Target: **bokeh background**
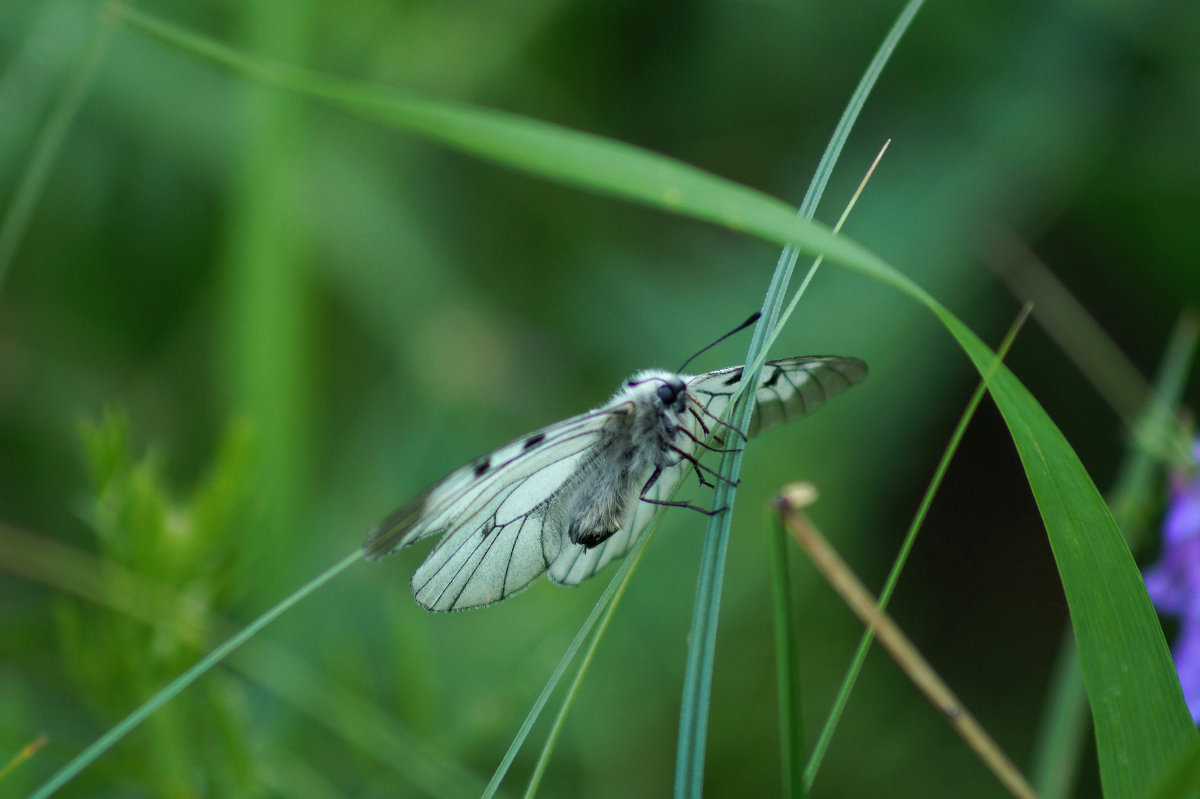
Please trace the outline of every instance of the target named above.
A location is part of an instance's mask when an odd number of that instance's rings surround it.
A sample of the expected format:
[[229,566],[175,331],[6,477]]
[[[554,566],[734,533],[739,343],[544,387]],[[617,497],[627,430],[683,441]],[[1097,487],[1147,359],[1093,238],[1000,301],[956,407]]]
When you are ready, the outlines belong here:
[[[0,5],[0,185],[6,214],[61,93],[84,74],[83,95],[0,286],[0,761],[44,734],[48,743],[0,781],[0,795],[26,792],[225,635],[358,546],[368,525],[448,470],[522,433],[601,402],[633,370],[674,365],[758,308],[778,252],[762,242],[482,164],[380,125],[268,89],[118,25],[102,35],[91,73],[80,72],[102,10],[95,0],[37,0]],[[993,274],[1011,234],[1060,277],[1144,375],[1154,371],[1178,316],[1200,293],[1200,47],[1200,5],[1184,2],[928,3],[892,58],[847,146],[818,218],[832,222],[885,138],[893,142],[845,231],[906,272],[995,345],[1020,306]],[[140,8],[249,53],[368,82],[515,112],[644,146],[797,203],[848,97],[898,11],[899,3],[677,2],[179,2],[164,0]],[[570,590],[543,583],[488,611],[430,616],[413,603],[407,583],[427,546],[376,564],[359,564],[272,626],[240,660],[211,674],[63,791],[62,796],[412,796],[479,792],[604,582]],[[765,564],[769,497],[785,480],[812,479],[823,493],[813,516],[870,585],[878,587],[977,376],[935,320],[895,291],[825,267],[773,354],[852,354],[871,364],[870,379],[813,417],[755,442],[746,459],[726,577],[709,737],[708,794],[770,796],[780,792],[771,611]],[[986,401],[953,465],[892,606],[896,617],[1018,764],[1027,767],[1066,612],[1046,538],[1003,425]],[[671,788],[682,675],[704,520],[680,511],[657,531],[567,721],[542,789],[546,796],[664,796]],[[884,655],[874,652],[816,785],[814,796],[1002,796],[1000,788]],[[1102,490],[1110,487],[1130,440],[1122,419],[1035,323],[1028,324],[1008,360],[1064,431]],[[807,727],[817,730],[861,629],[799,556],[793,558]],[[520,792],[547,726],[541,722],[505,790]],[[702,369],[740,362],[747,337],[702,356]],[[1087,761],[1079,796],[1098,791]]]

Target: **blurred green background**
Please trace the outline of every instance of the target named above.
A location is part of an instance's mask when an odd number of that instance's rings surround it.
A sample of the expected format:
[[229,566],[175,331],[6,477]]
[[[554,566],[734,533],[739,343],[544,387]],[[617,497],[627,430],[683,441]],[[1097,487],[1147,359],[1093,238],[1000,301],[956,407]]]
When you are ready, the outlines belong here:
[[[229,632],[359,545],[367,526],[450,469],[520,434],[603,401],[625,376],[648,365],[670,368],[759,307],[777,250],[735,234],[556,186],[441,150],[382,126],[266,89],[117,25],[111,32],[0,290],[0,762],[43,733],[49,743],[0,781],[0,796],[26,792]],[[987,266],[1004,260],[996,231],[1011,230],[1066,283],[1143,373],[1152,373],[1178,314],[1200,295],[1200,135],[1200,5],[1183,2],[929,3],[893,57],[854,131],[818,218],[832,222],[885,138],[894,142],[845,229],[938,297],[994,345],[1020,306]],[[368,82],[505,110],[635,143],[797,203],[848,97],[899,8],[897,3],[348,2],[142,2],[141,8],[247,52]],[[569,591],[544,582],[487,611],[430,616],[413,603],[407,582],[427,546],[375,565],[361,564],[292,611],[235,664],[210,675],[64,790],[62,796],[413,796],[479,792],[604,582]],[[779,793],[773,640],[765,563],[766,501],[785,480],[813,479],[823,495],[812,515],[871,586],[877,589],[977,375],[939,325],[896,292],[828,267],[821,272],[773,354],[841,354],[868,361],[870,380],[815,416],[754,443],[746,461],[726,580],[709,737],[709,796]],[[1045,536],[1003,424],[985,401],[925,527],[892,612],[1018,765],[1026,766],[1066,611]],[[568,720],[542,789],[545,796],[664,796],[671,787],[686,640],[704,524],[698,515],[678,512],[657,531]],[[1002,790],[888,660],[874,652],[817,784],[814,796],[1002,796]],[[38,0],[0,5],[0,178],[5,214],[58,96],[77,75],[101,8],[95,0]],[[1009,361],[1072,442],[1102,491],[1111,485],[1129,433],[1069,359],[1031,322]],[[805,717],[815,733],[861,631],[850,614],[796,556]],[[745,337],[704,356],[697,369],[740,363]],[[545,730],[541,723],[506,786],[518,794]]]

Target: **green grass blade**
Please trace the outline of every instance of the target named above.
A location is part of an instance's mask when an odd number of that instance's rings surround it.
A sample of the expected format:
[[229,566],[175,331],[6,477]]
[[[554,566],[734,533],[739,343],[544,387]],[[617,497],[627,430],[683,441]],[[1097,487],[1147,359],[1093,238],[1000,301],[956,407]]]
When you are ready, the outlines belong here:
[[236,634],[211,652],[140,706],[69,762],[31,795],[29,799],[44,799],[54,793],[173,698],[297,603],[362,558],[361,548],[325,571],[264,613]]
[[785,799],[797,799],[807,795],[801,767],[805,753],[802,719],[802,710],[796,641],[796,626],[789,572],[789,540],[783,526],[776,517],[775,523],[764,525],[768,538],[768,564],[773,606],[774,629],[776,645],[776,667],[779,713],[781,770]]
[[[712,672],[721,594],[729,536],[729,522],[721,524],[720,520],[731,518],[729,510],[712,518],[708,527],[702,553],[691,627],[680,718],[680,733],[678,737],[674,794],[677,799],[700,796],[702,792],[704,757],[711,692]],[[730,507],[734,497],[733,487],[720,480],[714,493],[714,507]],[[740,470],[741,450],[723,458],[721,472],[723,476],[737,475]],[[753,385],[757,378],[748,381]]]
[[[1070,610],[1083,676],[1093,714],[1102,782],[1108,798],[1136,796],[1148,789],[1196,739],[1196,730],[1186,709],[1170,655],[1135,562],[1098,490],[1060,431],[1006,367],[999,372],[990,389],[1012,434],[1046,527]],[[979,368],[985,365],[986,347],[952,316],[944,320]]]
[[[587,662],[607,623],[633,571],[653,534],[659,516],[655,517],[649,531],[621,563],[619,568],[607,585],[578,631],[534,703],[485,789],[481,799],[488,799],[495,796],[512,763],[569,666],[598,623],[602,625],[594,638],[576,681],[580,679],[587,666]],[[566,710],[565,706],[556,719],[555,726],[560,725]]]
[[[1002,366],[989,387],[1013,438],[1046,527],[1070,609],[1095,725],[1100,768],[1105,791],[1115,799],[1136,796],[1153,785],[1196,738],[1163,636],[1133,559],[1097,489],[1057,426],[1009,370]],[[560,182],[718,224],[783,245],[791,243],[898,290],[921,303],[943,323],[982,375],[996,356],[974,333],[925,291],[867,249],[817,223],[798,218],[787,203],[639,148],[511,115],[416,97],[259,62],[201,38],[132,11],[127,18],[141,29],[260,80],[312,96],[485,159]],[[724,546],[711,526],[704,569],[720,567]],[[718,504],[732,493],[718,486]],[[722,468],[737,468],[737,458]]]
[[54,161],[85,97],[87,91],[105,53],[115,27],[111,11],[115,4],[109,3],[98,12],[94,28],[73,76],[54,105],[44,126],[37,137],[32,154],[18,180],[8,208],[0,221],[0,290],[2,290],[19,244],[40,198]]
[[846,141],[869,95],[896,47],[923,4],[925,0],[909,0],[880,45],[851,96],[827,147],[814,174],[814,178],[800,206],[800,214],[807,219],[812,219]]
[[795,243],[803,249],[845,264],[872,256],[867,250],[835,234],[826,226],[796,217],[795,209],[785,202],[641,148],[578,131],[509,114],[324,76],[310,71],[259,60],[131,8],[125,12],[125,21],[134,29],[220,65],[240,75],[302,94],[479,157],[553,180],[723,225],[772,240],[780,226],[789,231],[780,244]]
[[[700,796],[702,792],[705,748],[715,646],[724,570],[737,483],[745,448],[736,448],[722,456],[719,472],[722,477],[715,482],[713,508],[725,508],[725,512],[710,517],[702,552],[692,618],[681,706],[674,789],[677,799]],[[756,384],[763,354],[771,335],[770,324],[761,322],[755,326],[745,362],[747,367],[740,387]],[[765,318],[778,311],[782,303],[790,273],[781,259],[773,275],[761,310]],[[739,429],[747,429],[753,409],[753,395],[742,393],[735,398],[730,416],[732,425]],[[789,211],[789,219],[804,221]]]
[[584,655],[575,677],[555,718],[524,795],[525,799],[533,799],[536,793],[549,762],[550,757],[568,712],[591,663],[600,642],[628,585],[633,572],[641,558],[650,537],[646,535],[637,546],[635,551],[626,556],[626,561],[629,565],[628,569],[623,568],[610,583],[610,587],[616,586],[616,590],[604,611],[603,617]]
[[[837,161],[869,95],[891,55],[923,4],[924,0],[909,0],[880,45],[851,96],[820,160],[799,209],[799,215],[806,219],[813,219]],[[800,251],[795,245],[789,243],[783,249],[776,267],[776,274],[782,273],[783,286],[788,285]],[[776,303],[765,320],[772,329],[779,330],[786,322],[786,316],[780,322],[779,313],[785,298],[785,292],[779,292]],[[797,294],[802,293],[816,272],[817,264],[813,264]]]
[[[722,578],[732,516],[729,511],[710,520],[701,562],[684,687],[676,768],[675,796],[699,797],[702,791],[704,751]],[[798,220],[812,220],[833,168],[865,101],[898,41],[921,5],[921,0],[914,0],[905,7],[860,81],[831,138],[801,206]],[[800,249],[796,241],[787,241],[777,263],[762,309],[763,323],[756,327],[745,361],[749,375],[741,386],[755,385],[768,350],[791,311],[779,318]],[[800,743],[798,711],[794,687],[781,692],[781,744],[785,761],[785,786],[790,792],[797,782],[797,760],[789,761],[789,750]],[[726,479],[717,484],[712,507],[732,508],[742,455],[740,450],[722,459],[721,473]],[[753,411],[752,396],[736,403],[732,417],[735,426],[746,427]],[[797,301],[820,265],[817,259],[796,294]],[[791,638],[791,630],[785,627],[782,633]],[[789,672],[779,679],[793,677]]]

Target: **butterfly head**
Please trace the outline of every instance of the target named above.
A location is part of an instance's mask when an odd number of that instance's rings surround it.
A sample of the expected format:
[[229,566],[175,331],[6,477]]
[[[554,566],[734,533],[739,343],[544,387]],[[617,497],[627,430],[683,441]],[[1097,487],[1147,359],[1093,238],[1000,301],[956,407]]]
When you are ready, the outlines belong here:
[[687,393],[686,382],[680,374],[656,370],[646,370],[633,376],[626,384],[627,396],[641,402],[649,404],[661,414],[681,414],[686,411]]

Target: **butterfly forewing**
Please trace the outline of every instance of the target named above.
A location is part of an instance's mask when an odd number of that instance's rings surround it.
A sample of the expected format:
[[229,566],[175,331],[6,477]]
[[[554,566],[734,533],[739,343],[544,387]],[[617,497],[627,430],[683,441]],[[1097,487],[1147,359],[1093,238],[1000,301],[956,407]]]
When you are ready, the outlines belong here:
[[449,610],[486,604],[504,599],[544,572],[561,546],[561,523],[550,512],[553,499],[584,466],[608,418],[625,410],[615,406],[585,413],[530,434],[450,474],[428,492],[392,514],[372,530],[364,547],[368,558],[374,560],[436,533],[447,533],[413,577],[413,589],[420,604],[432,610]]

